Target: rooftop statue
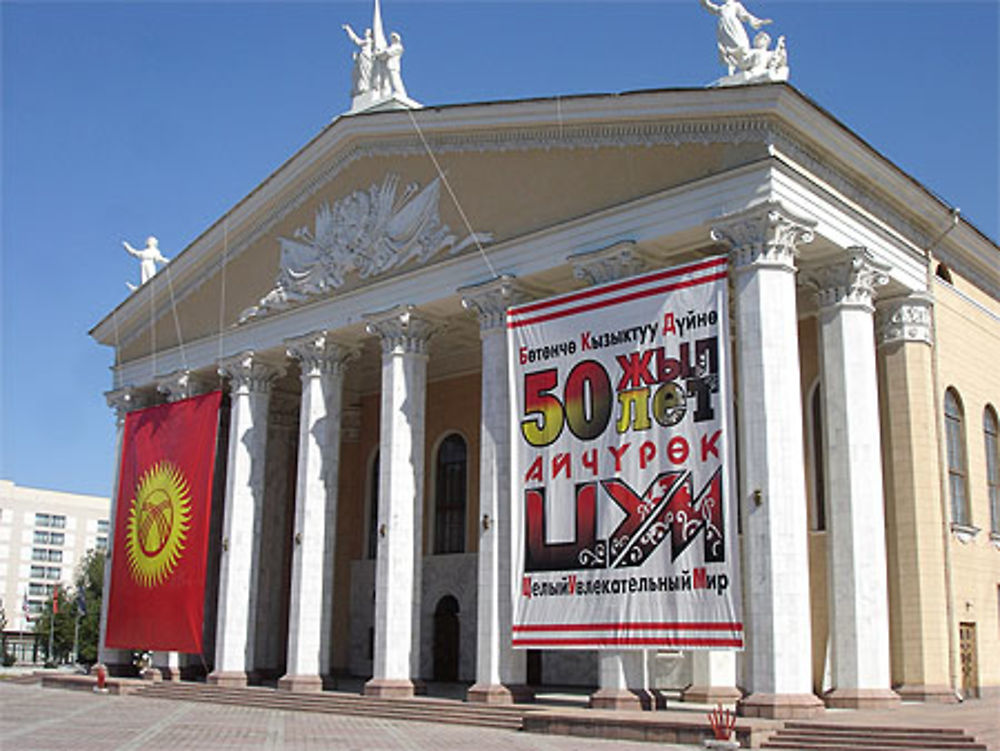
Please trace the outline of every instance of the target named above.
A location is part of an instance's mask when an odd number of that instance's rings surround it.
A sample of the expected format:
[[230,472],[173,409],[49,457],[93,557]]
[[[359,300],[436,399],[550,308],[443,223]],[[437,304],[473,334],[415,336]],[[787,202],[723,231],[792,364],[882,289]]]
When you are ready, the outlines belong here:
[[399,32],[392,32],[387,42],[382,24],[379,0],[375,0],[372,26],[366,29],[363,37],[359,36],[349,24],[341,25],[350,40],[358,49],[353,54],[354,65],[352,73],[352,103],[350,114],[375,109],[419,108],[420,104],[408,97],[401,73],[401,60],[404,50]]
[[755,35],[752,48],[744,23],[756,30],[764,25],[771,24],[773,20],[758,18],[749,12],[739,0],[724,0],[720,5],[707,0],[699,0],[705,9],[718,16],[717,41],[720,60],[728,69],[728,75],[714,82],[715,87],[774,81],[787,81],[789,73],[785,37],[779,36],[775,48],[770,50],[771,37],[764,31]]
[[[130,255],[140,259],[140,274],[141,284],[144,284],[157,273],[156,262],[166,264],[170,260],[163,256],[159,250],[157,237],[149,236],[145,248],[138,250],[131,246],[127,241],[123,241],[123,246]],[[127,286],[133,291],[137,289],[136,285],[126,282]]]

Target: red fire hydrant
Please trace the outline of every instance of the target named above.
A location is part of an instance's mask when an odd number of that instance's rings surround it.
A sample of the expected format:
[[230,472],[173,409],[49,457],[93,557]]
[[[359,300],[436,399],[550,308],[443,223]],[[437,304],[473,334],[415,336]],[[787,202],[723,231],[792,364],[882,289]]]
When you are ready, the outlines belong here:
[[105,665],[98,665],[96,672],[97,680],[97,684],[95,688],[95,692],[103,693],[107,693],[106,683],[107,673]]

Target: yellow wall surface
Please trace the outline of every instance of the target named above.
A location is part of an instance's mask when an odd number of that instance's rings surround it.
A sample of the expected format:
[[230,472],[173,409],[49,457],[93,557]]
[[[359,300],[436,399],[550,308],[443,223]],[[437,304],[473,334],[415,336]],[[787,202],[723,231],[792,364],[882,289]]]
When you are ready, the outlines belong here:
[[[1000,411],[1000,302],[985,295],[952,272],[953,285],[936,278],[934,285],[936,338],[938,419],[944,436],[943,406],[946,388],[954,388],[962,403],[968,493],[970,501],[971,525],[980,530],[970,541],[953,532],[949,536],[948,550],[950,561],[950,622],[953,676],[959,687],[962,683],[958,644],[959,623],[974,623],[976,628],[978,680],[984,694],[1000,694],[1000,564],[1000,531],[994,527],[1000,520],[992,520],[989,506],[985,438],[983,427],[984,411],[989,406]],[[951,517],[947,480],[947,467],[942,454],[942,492],[948,521]]]

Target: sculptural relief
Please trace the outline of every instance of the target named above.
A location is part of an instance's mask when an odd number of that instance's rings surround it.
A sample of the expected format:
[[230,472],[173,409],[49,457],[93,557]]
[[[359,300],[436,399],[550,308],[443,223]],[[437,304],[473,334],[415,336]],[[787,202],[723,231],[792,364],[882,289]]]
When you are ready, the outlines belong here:
[[273,310],[283,309],[304,301],[327,294],[344,285],[352,274],[365,279],[413,261],[424,262],[447,248],[454,254],[474,243],[489,242],[493,237],[488,233],[471,234],[460,241],[439,216],[441,181],[438,177],[421,190],[419,183],[411,183],[400,191],[400,176],[391,173],[379,184],[373,184],[366,190],[357,190],[333,203],[324,203],[316,211],[313,229],[301,226],[291,238],[280,237],[280,266],[274,288],[255,306],[245,311],[240,318],[241,322]]

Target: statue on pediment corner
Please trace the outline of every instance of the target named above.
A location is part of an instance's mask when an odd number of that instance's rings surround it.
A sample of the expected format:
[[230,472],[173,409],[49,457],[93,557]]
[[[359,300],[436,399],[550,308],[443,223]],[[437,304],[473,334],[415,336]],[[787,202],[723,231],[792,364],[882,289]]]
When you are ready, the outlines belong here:
[[764,82],[787,81],[789,74],[787,48],[784,35],[779,37],[774,48],[770,48],[771,36],[761,30],[755,35],[752,47],[744,23],[755,30],[772,23],[771,19],[758,18],[749,12],[739,0],[725,0],[718,4],[705,0],[700,0],[702,6],[718,17],[717,32],[717,44],[720,60],[728,68],[728,75],[714,82],[712,86],[726,86]]

